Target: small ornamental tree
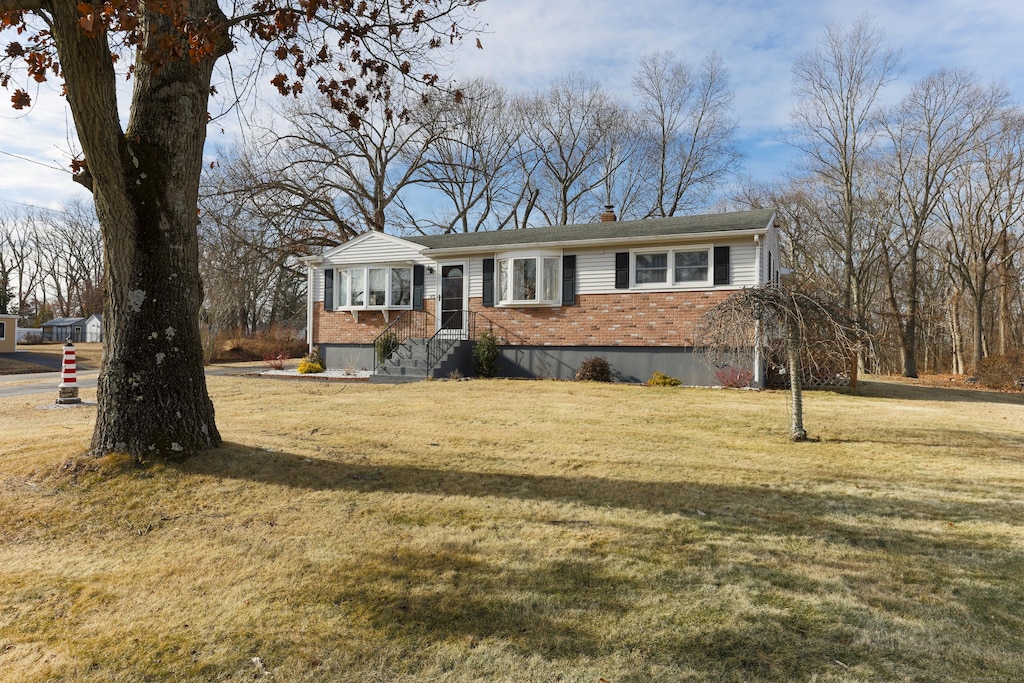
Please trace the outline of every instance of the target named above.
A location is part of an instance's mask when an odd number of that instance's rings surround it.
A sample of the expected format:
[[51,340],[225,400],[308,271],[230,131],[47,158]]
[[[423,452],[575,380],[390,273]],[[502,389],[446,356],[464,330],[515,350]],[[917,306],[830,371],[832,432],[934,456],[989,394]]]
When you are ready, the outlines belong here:
[[[421,71],[433,51],[458,42],[466,32],[466,11],[483,0],[243,0],[222,5],[216,0],[91,0],[0,0],[0,29],[7,39],[0,48],[0,86],[9,90],[15,109],[31,106],[31,84],[53,79],[62,84],[83,155],[71,162],[75,180],[92,192],[103,235],[105,276],[104,291],[105,358],[98,384],[98,412],[90,449],[96,456],[122,451],[136,458],[181,458],[218,445],[221,441],[205,381],[198,318],[204,291],[198,271],[197,200],[215,64],[243,41],[252,45],[233,67],[268,68],[271,82],[282,95],[296,96],[309,88],[356,127],[372,101],[388,101],[393,81],[430,89],[439,85],[438,75]],[[134,81],[125,126],[120,119],[118,80],[128,76]],[[385,107],[386,116],[403,116]]]
[[805,372],[821,368],[854,367],[857,351],[866,340],[861,332],[839,307],[826,298],[794,290],[779,284],[770,283],[759,287],[740,290],[706,313],[700,321],[696,335],[700,348],[708,362],[719,368],[742,366],[749,363],[751,349],[760,347],[763,356],[786,359],[791,391],[791,439],[804,442],[808,436],[803,424],[802,379]]

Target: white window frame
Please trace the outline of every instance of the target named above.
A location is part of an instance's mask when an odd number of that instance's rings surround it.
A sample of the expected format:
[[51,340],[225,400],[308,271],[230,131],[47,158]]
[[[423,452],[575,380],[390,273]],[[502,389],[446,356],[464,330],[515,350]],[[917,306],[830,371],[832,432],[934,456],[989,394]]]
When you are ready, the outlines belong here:
[[[334,298],[337,303],[335,310],[349,311],[372,310],[412,310],[414,268],[411,264],[370,264],[344,267],[340,266],[335,267]],[[370,287],[369,276],[370,270],[385,270],[385,302],[381,305],[368,305]],[[393,270],[407,270],[409,274],[409,303],[404,305],[394,303],[393,276]],[[348,300],[352,297],[351,273],[362,271],[363,281],[363,304],[350,304]],[[343,290],[347,295],[346,300],[341,299]]]
[[[640,290],[689,289],[705,289],[713,286],[714,257],[712,244],[701,244],[697,245],[688,245],[683,247],[634,249],[630,253],[630,288]],[[706,279],[701,281],[675,281],[675,254],[689,252],[706,252],[708,262]],[[667,259],[665,280],[658,282],[650,282],[638,283],[636,279],[637,269],[637,256],[659,255],[664,253]]]
[[7,321],[0,321],[0,340],[6,340],[6,333]]
[[[495,307],[521,308],[526,307],[557,307],[561,305],[562,270],[563,266],[561,251],[518,251],[495,254],[494,291]],[[514,283],[510,283],[509,290],[510,299],[501,299],[502,262],[533,259],[536,263],[536,295],[534,299],[517,299],[511,298],[514,288]],[[553,259],[556,264],[554,275],[554,297],[549,299],[542,298],[545,290],[546,276],[544,272],[544,259]],[[513,274],[513,267],[510,266],[509,272]]]

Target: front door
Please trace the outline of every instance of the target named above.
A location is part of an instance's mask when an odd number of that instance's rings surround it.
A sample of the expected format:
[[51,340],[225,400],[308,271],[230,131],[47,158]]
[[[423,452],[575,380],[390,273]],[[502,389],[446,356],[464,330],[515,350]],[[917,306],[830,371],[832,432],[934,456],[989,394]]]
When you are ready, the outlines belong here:
[[461,333],[465,331],[465,311],[467,307],[466,293],[467,295],[466,278],[467,264],[461,261],[457,262],[441,263],[439,269],[439,305],[438,330],[452,330]]

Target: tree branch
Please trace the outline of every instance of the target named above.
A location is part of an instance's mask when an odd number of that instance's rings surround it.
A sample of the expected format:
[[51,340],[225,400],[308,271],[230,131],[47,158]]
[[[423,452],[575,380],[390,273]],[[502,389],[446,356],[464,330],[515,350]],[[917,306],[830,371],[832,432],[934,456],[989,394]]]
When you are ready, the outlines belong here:
[[0,12],[29,11],[38,11],[44,9],[44,0],[0,0]]

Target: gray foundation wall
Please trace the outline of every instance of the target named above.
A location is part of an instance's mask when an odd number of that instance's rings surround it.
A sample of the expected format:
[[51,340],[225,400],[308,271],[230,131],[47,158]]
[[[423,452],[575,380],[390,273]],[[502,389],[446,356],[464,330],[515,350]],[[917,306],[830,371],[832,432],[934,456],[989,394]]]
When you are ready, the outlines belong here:
[[327,369],[336,370],[350,369],[355,370],[373,370],[375,362],[373,344],[318,344],[319,348]]
[[645,383],[655,371],[680,379],[685,386],[715,386],[720,384],[715,375],[714,368],[708,366],[692,348],[666,347],[537,347],[506,346],[501,348],[500,367],[502,376],[572,380],[580,366],[586,359],[597,356],[605,358],[611,366],[613,379],[620,382]]
[[[686,386],[716,386],[720,384],[715,375],[715,369],[702,360],[701,355],[691,348],[679,347],[565,347],[501,346],[499,360],[499,376],[524,378],[573,380],[578,369],[585,360],[595,356],[604,357],[611,364],[613,379],[620,382],[643,383],[656,371],[678,378]],[[374,369],[374,354],[372,345],[321,344],[320,350],[329,369]],[[443,376],[453,369],[457,369],[465,376],[472,376],[471,345],[465,344],[465,354],[448,360],[452,367],[444,369]]]

